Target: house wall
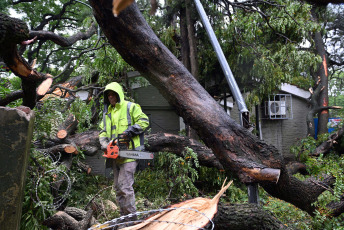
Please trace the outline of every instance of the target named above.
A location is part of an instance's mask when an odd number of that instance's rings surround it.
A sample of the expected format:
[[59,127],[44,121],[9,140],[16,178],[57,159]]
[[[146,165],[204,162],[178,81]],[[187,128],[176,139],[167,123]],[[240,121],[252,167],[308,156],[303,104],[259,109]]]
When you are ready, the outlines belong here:
[[151,133],[164,132],[172,133],[174,134],[178,134],[180,127],[180,120],[178,115],[174,111],[173,107],[171,107],[167,101],[159,92],[153,85],[147,85],[149,86],[140,87],[133,90],[133,96],[136,103],[140,104],[143,111],[150,119]]
[[[299,139],[306,137],[307,133],[306,115],[310,109],[305,99],[292,95],[292,101],[293,119],[274,119],[276,120],[268,119],[263,119],[262,112],[260,110],[260,118],[261,126],[262,138],[267,144],[274,145],[284,156],[288,161],[294,159],[294,155],[290,153],[290,147],[296,144]],[[230,115],[235,121],[239,123],[239,113],[238,108],[236,103],[234,103],[233,108],[230,109]],[[255,109],[251,109],[250,114],[251,122],[255,123]]]
[[307,104],[307,102],[305,99],[294,96],[292,98],[293,119],[277,120],[263,119],[261,120],[262,128],[262,135],[263,139],[269,144],[273,145],[284,155],[286,159],[294,159],[295,156],[290,152],[290,147],[294,145],[301,139],[306,137],[307,133],[307,129],[306,116],[310,109]]

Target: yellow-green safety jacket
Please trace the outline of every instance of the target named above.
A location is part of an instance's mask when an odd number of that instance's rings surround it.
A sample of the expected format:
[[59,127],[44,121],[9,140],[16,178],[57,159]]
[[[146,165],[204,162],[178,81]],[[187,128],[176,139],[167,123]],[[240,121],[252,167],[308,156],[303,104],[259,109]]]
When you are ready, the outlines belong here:
[[[104,105],[103,120],[100,124],[100,130],[99,139],[102,149],[105,150],[109,142],[124,132],[128,133],[131,136],[135,146],[134,149],[137,150],[144,150],[144,133],[145,129],[149,126],[149,120],[146,114],[142,112],[140,105],[135,103],[124,100],[124,95],[122,87],[116,82],[112,82],[105,87],[104,94]],[[109,102],[106,92],[110,90],[116,92],[118,95],[118,101],[114,108]],[[115,159],[117,164],[121,164],[133,161],[136,159],[124,158],[119,158]],[[130,146],[130,150],[134,147]]]

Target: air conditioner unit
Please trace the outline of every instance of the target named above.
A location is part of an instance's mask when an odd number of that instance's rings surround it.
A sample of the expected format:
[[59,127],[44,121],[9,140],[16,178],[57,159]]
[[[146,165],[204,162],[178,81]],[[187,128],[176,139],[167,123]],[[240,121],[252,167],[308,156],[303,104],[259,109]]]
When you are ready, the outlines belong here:
[[286,115],[286,102],[284,101],[269,101],[268,104],[268,114],[271,116],[275,116]]

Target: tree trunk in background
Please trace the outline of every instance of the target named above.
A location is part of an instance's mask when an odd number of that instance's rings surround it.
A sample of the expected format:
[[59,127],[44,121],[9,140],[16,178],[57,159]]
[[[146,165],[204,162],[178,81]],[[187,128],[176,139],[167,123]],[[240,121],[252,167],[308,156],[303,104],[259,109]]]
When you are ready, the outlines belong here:
[[186,12],[185,8],[181,6],[180,11],[180,22],[181,46],[181,60],[184,66],[189,70],[191,68],[189,56],[190,56],[188,34],[187,23],[186,16]]
[[[237,175],[241,182],[246,183],[259,182],[270,194],[293,204],[312,215],[316,207],[312,205],[321,193],[326,190],[326,186],[319,185],[321,182],[315,182],[301,181],[288,174],[283,157],[274,146],[267,145],[228,116],[223,109],[206,91],[177,59],[161,42],[146,22],[135,3],[120,13],[118,17],[113,17],[111,1],[103,0],[90,0],[95,17],[109,41],[116,49],[127,63],[131,65],[143,75],[166,99],[175,109],[176,113],[195,129],[202,140],[213,152],[225,169],[229,170]],[[329,185],[335,182],[327,177],[322,183]]]
[[[316,73],[315,80],[317,81],[319,76],[321,81],[321,88],[324,87],[320,93],[318,100],[318,106],[328,107],[328,69],[326,53],[325,46],[323,41],[321,32],[315,32],[314,37],[316,53],[322,58],[322,63],[320,64]],[[320,111],[318,115],[318,134],[323,134],[328,132],[327,126],[329,115],[329,109],[325,109]],[[318,11],[325,7],[326,9],[326,5],[318,5],[314,4],[311,11],[312,15],[314,21],[318,22]]]
[[197,80],[199,79],[198,72],[199,71],[197,55],[197,47],[196,34],[194,25],[194,21],[191,14],[192,10],[191,11],[192,1],[190,0],[186,0],[186,11],[185,9],[186,15],[187,27],[189,46],[189,50],[190,56],[189,54],[190,63],[190,67],[189,72],[191,68],[191,73],[195,78]]
[[[197,47],[195,34],[194,23],[191,16],[191,12],[190,8],[192,3],[190,0],[185,1],[185,9],[183,6],[181,12],[184,14],[181,14],[181,22],[183,16],[183,26],[186,27],[180,30],[186,35],[183,35],[183,39],[186,39],[182,42],[185,43],[185,55],[182,55],[183,59],[183,63],[190,73],[194,76],[197,81],[198,79],[198,72],[197,51]],[[198,139],[200,139],[199,138],[195,130],[193,129],[188,125],[186,125],[186,134],[189,138]]]

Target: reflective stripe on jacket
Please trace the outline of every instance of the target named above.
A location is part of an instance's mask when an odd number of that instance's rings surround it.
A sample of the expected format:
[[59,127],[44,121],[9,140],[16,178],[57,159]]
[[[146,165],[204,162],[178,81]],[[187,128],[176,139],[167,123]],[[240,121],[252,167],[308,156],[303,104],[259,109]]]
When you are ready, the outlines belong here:
[[[104,107],[103,120],[100,125],[101,130],[99,136],[99,140],[103,150],[106,149],[109,142],[125,131],[130,133],[132,137],[135,146],[134,149],[139,150],[143,150],[144,146],[144,139],[143,134],[145,130],[149,125],[149,121],[147,116],[142,112],[141,108],[138,104],[124,100],[124,94],[121,86],[118,83],[114,82],[107,85],[104,91]],[[114,107],[109,103],[106,92],[111,90],[117,93],[119,97],[119,100]],[[116,163],[121,164],[133,161],[136,159],[122,158],[116,159]],[[134,147],[130,146],[130,150]]]

